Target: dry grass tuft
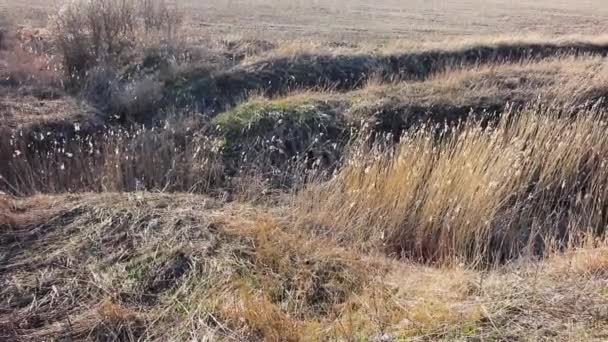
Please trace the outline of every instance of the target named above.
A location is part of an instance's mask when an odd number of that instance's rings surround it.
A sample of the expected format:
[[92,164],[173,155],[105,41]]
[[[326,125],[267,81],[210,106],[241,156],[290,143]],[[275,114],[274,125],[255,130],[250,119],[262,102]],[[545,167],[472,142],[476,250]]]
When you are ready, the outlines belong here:
[[349,244],[360,245],[363,249],[380,248],[391,254],[419,260],[450,263],[500,261],[525,254],[536,255],[552,248],[560,249],[585,242],[588,236],[603,237],[605,224],[603,201],[607,175],[604,168],[608,154],[603,115],[592,112],[584,112],[572,117],[526,110],[503,117],[497,127],[484,128],[474,121],[466,123],[457,128],[445,128],[438,134],[435,126],[410,131],[394,149],[387,151],[375,149],[360,151],[333,180],[301,195],[299,217],[319,233]]
[[148,340],[184,339],[241,340],[321,340],[428,339],[432,340],[521,338],[594,340],[606,334],[605,267],[605,248],[573,250],[565,255],[555,255],[542,262],[521,262],[481,271],[458,266],[429,267],[378,257],[365,256],[351,249],[340,248],[331,241],[292,231],[264,213],[266,209],[237,203],[227,204],[203,196],[136,193],[127,195],[109,194],[96,195],[39,196],[13,201],[8,210],[15,217],[31,217],[15,224],[13,229],[0,232],[5,248],[6,261],[0,269],[3,281],[0,295],[11,300],[0,302],[0,338],[19,341],[50,338]]
[[136,130],[111,129],[100,133],[80,132],[81,126],[77,123],[63,131],[54,132],[45,130],[8,131],[2,135],[0,154],[6,162],[0,168],[1,188],[8,192],[18,194],[30,194],[38,192],[113,191],[153,190],[166,191],[200,191],[212,189],[222,178],[221,164],[219,158],[217,142],[192,128],[154,129],[140,128]]
[[[1,304],[0,325],[16,327],[1,337],[27,339],[33,332],[40,338],[57,336],[56,323],[65,321],[67,316],[83,317],[71,331],[67,325],[62,333],[78,338],[94,333],[98,336],[115,336],[158,339],[215,334],[236,338],[281,340],[284,335],[299,340],[310,329],[324,323],[326,316],[331,322],[341,311],[341,305],[366,285],[377,271],[358,257],[327,242],[311,240],[302,245],[302,238],[287,233],[268,218],[260,217],[259,210],[243,205],[226,205],[205,197],[184,195],[157,195],[139,193],[131,195],[72,196],[60,198],[42,196],[15,202],[18,211],[30,206],[30,213],[56,204],[51,219],[41,218],[40,223],[15,226],[15,231],[2,231],[0,238],[7,243],[7,261],[0,271],[11,280],[1,295],[12,300]],[[71,300],[60,306],[53,306],[58,294]],[[29,291],[38,291],[38,299],[28,297]],[[29,319],[33,315],[45,318],[37,323]]]

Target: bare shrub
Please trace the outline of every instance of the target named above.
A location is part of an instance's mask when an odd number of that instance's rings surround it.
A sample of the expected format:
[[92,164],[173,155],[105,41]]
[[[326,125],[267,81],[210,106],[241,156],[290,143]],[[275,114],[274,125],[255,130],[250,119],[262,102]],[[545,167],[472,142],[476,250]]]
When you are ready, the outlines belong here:
[[119,76],[115,68],[107,64],[100,64],[87,71],[82,82],[82,87],[80,93],[81,96],[106,115],[112,115],[112,111],[116,110],[117,106],[115,101],[120,94],[120,81]]
[[151,1],[139,2],[135,0],[77,0],[65,6],[56,16],[53,21],[53,26],[57,48],[63,57],[63,65],[67,76],[74,81],[80,79],[88,69],[100,63],[109,64],[121,63],[123,58],[127,58],[130,51],[137,46],[142,34],[154,31],[166,33],[168,38],[174,36],[181,21],[181,17],[178,11],[171,11],[163,2]]
[[56,45],[63,58],[63,65],[68,78],[75,79],[82,77],[84,72],[96,64],[102,62],[108,62],[120,56],[127,46],[133,42],[135,31],[134,3],[130,0],[99,0],[89,1],[83,0],[69,3],[58,14],[53,20]]

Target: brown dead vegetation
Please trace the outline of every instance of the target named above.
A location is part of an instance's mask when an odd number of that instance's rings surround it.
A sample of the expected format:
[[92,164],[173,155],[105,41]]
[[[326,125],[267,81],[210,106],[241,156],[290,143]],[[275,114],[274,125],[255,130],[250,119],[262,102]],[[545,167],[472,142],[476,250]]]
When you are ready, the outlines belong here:
[[11,200],[9,213],[17,218],[11,231],[2,226],[3,255],[0,318],[2,338],[14,340],[38,340],[52,338],[114,340],[208,338],[216,340],[301,340],[375,338],[412,339],[420,335],[432,340],[522,338],[569,340],[602,338],[607,332],[603,323],[607,314],[604,297],[607,259],[604,247],[572,251],[539,263],[523,262],[484,272],[456,266],[444,268],[426,267],[378,257],[366,256],[338,247],[334,243],[286,229],[255,207],[243,204],[228,204],[202,196],[134,193],[128,194],[45,196]]
[[606,137],[607,51],[606,37],[477,39],[449,43],[280,41],[246,36],[187,38],[181,10],[162,1],[98,0],[73,2],[49,21],[50,30],[0,24],[0,339],[17,341],[68,340],[125,341],[188,340],[274,341],[521,340],[602,340],[608,337],[606,215],[608,141]]

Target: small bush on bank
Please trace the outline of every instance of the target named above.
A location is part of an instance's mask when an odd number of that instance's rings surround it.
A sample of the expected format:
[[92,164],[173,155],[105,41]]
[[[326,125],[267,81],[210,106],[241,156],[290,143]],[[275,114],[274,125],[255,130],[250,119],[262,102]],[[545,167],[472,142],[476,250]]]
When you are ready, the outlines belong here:
[[106,120],[117,120],[125,122],[138,123],[146,122],[153,118],[158,111],[158,106],[162,101],[162,83],[150,76],[131,80],[122,80],[116,69],[106,65],[101,65],[92,69],[87,73],[87,77],[84,81],[80,95],[97,109]]
[[100,64],[119,65],[126,63],[134,52],[135,48],[146,39],[153,35],[156,41],[166,42],[175,39],[182,21],[180,13],[175,9],[170,9],[163,1],[151,0],[136,1],[132,0],[77,0],[65,6],[56,16],[53,21],[53,29],[56,48],[63,58],[63,66],[66,77],[73,86],[79,85],[86,76],[87,71]]

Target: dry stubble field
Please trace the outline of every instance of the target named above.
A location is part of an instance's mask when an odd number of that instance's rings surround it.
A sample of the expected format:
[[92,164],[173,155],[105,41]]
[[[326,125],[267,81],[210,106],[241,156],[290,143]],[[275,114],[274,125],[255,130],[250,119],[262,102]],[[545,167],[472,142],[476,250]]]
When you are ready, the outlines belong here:
[[[374,1],[370,0],[314,0],[310,1],[298,0],[289,1],[265,0],[186,1],[178,1],[178,5],[191,17],[190,29],[198,34],[233,34],[266,39],[289,39],[295,37],[315,40],[340,39],[358,40],[381,39],[417,39],[443,40],[465,36],[522,34],[529,33],[548,35],[591,34],[606,34],[608,29],[605,18],[608,14],[608,9],[602,0],[559,1],[543,0],[536,1],[514,0],[509,1],[491,0],[409,0],[405,1],[393,0]],[[0,9],[27,23],[44,23],[49,9],[60,7],[61,1],[28,0],[24,1],[0,0]]]
[[608,6],[598,0],[580,1],[282,1],[274,0],[180,1],[178,10],[160,1],[102,0],[63,2],[0,0],[0,341],[217,341],[600,341],[608,339],[608,144],[606,108],[608,92]]

